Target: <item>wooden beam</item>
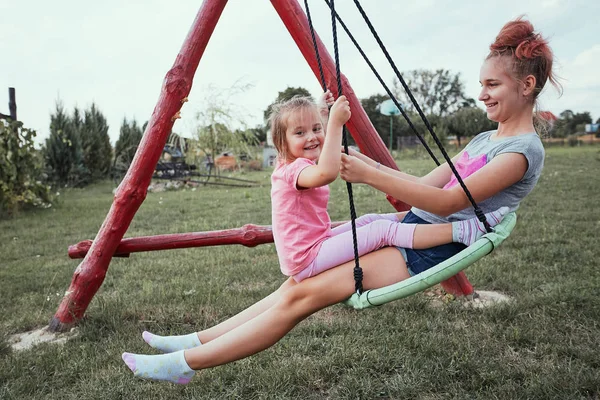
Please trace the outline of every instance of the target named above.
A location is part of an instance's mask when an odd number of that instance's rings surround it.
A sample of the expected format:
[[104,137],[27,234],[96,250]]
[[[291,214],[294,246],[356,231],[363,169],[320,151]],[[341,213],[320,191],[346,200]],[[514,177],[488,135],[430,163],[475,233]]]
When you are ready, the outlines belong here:
[[[140,252],[177,249],[238,244],[248,247],[254,247],[258,245],[273,242],[273,236],[271,226],[263,226],[251,224],[246,224],[240,228],[203,232],[180,233],[138,237],[128,238],[123,239],[115,251],[112,257],[128,257],[131,253]],[[92,240],[86,240],[73,245],[69,246],[68,253],[70,258],[75,259],[85,257],[91,246]],[[346,222],[333,222],[332,227],[338,226]]]

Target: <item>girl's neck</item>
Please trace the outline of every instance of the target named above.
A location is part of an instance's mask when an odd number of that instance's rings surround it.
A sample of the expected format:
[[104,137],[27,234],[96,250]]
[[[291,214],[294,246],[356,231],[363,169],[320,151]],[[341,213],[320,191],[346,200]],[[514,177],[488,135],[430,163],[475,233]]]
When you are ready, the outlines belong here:
[[503,138],[525,134],[535,132],[533,121],[533,110],[527,110],[520,114],[499,123],[495,137],[499,138]]

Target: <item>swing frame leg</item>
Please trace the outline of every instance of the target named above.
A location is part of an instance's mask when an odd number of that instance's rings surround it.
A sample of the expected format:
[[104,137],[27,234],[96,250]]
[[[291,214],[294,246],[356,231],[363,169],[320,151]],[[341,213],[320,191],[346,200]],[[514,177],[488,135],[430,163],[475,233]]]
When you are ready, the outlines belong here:
[[222,12],[228,0],[205,0],[202,5],[176,59],[172,68],[167,72],[159,98],[131,165],[118,188],[112,205],[88,253],[75,271],[70,285],[49,325],[49,330],[54,332],[67,330],[82,318],[90,302],[103,282],[111,260],[135,214],[144,200],[156,165],[160,157],[168,136],[191,89],[193,79],[201,58]]

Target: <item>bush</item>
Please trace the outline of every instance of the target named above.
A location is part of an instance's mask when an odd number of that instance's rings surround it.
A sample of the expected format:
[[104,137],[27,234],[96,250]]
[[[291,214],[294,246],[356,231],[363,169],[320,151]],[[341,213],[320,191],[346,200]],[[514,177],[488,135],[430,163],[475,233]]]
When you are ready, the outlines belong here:
[[47,208],[51,206],[50,188],[42,182],[43,178],[42,168],[43,162],[39,152],[35,150],[33,140],[36,135],[35,131],[23,127],[22,121],[7,122],[0,120],[0,215],[11,215],[23,206],[27,206]]
[[55,113],[51,115],[50,131],[50,135],[46,140],[44,151],[45,166],[49,180],[61,186],[81,187],[87,185],[90,181],[90,174],[84,163],[83,154],[80,137],[78,130],[79,121],[73,121],[65,112],[61,103],[57,101]]
[[247,161],[243,161],[240,163],[240,167],[245,170],[250,171],[261,171],[262,169],[262,164],[261,160],[251,160]]

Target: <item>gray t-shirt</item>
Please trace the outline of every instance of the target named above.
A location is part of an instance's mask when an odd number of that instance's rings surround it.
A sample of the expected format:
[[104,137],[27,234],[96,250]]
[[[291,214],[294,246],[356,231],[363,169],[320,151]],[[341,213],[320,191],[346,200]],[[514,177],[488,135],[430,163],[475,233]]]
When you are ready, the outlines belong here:
[[[493,196],[483,201],[477,203],[485,214],[507,205],[511,211],[517,210],[521,201],[535,186],[541,174],[543,166],[545,152],[539,136],[535,133],[531,133],[500,139],[491,139],[490,136],[497,131],[489,131],[477,135],[463,150],[468,153],[469,158],[486,156],[486,162],[490,162],[496,156],[505,153],[519,153],[524,155],[528,162],[528,168],[521,180]],[[473,207],[471,206],[445,218],[414,207],[410,210],[419,217],[431,223],[444,223],[467,219],[475,217]]]

